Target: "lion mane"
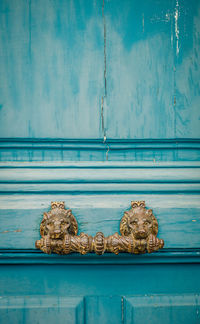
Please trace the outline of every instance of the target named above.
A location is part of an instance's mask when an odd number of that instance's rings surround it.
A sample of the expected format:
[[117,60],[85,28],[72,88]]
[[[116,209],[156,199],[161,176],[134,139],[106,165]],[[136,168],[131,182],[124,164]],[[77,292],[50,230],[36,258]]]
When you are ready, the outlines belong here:
[[125,212],[124,211],[124,215],[121,220],[120,225],[120,232],[122,236],[129,236],[131,233],[131,229],[129,225],[130,223],[130,219],[131,219],[135,217],[136,219],[137,215],[144,215],[144,217],[148,217],[150,220],[152,224],[152,234],[155,236],[157,236],[158,230],[158,223],[153,213],[152,209],[146,209],[145,206],[145,202],[143,201],[136,202],[134,201],[132,202],[131,203],[131,209]]

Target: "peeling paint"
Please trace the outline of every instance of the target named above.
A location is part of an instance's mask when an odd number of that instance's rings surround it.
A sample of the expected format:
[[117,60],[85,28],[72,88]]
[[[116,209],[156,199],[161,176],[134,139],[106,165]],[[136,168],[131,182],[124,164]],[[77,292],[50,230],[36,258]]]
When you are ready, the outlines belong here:
[[176,53],[178,57],[179,51],[179,30],[178,21],[180,13],[179,12],[179,4],[178,0],[176,2],[176,4],[174,17],[175,21],[175,29],[176,45]]

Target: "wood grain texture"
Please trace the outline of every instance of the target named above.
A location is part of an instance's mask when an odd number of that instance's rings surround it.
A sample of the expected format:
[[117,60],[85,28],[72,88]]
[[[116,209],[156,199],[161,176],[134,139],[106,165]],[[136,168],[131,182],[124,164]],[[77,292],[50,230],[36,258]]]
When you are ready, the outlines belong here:
[[199,68],[200,52],[200,1],[193,0],[191,1],[184,0],[174,2],[175,13],[174,26],[174,36],[173,40],[174,58],[174,105],[176,120],[175,118],[176,130],[176,137],[183,137],[186,133],[188,137],[200,137],[200,131],[199,123],[200,117],[199,102],[200,94],[200,72]]
[[[107,130],[106,135],[109,138],[175,138],[173,95],[173,48],[171,44],[171,21],[173,18],[173,5],[172,1],[151,1],[139,3],[131,0],[122,2],[118,1],[106,1],[105,12],[107,27],[107,95],[105,109],[105,126]],[[182,136],[187,138],[187,132]]]
[[196,139],[190,139],[158,140],[150,140],[146,139],[140,140],[106,140],[106,142],[97,139],[93,140],[87,139],[81,139],[73,140],[67,139],[63,140],[59,139],[28,139],[24,138],[18,139],[4,139],[0,138],[0,161],[28,161],[32,162],[37,161],[64,161],[89,161],[118,161],[154,161],[154,163],[165,161],[200,161],[200,140]]
[[165,248],[199,248],[200,214],[199,194],[200,190],[199,164],[189,165],[183,163],[182,167],[173,164],[153,166],[146,164],[133,164],[114,163],[110,165],[107,161],[105,165],[101,163],[88,165],[83,163],[76,166],[72,163],[63,167],[62,164],[48,166],[41,163],[37,165],[14,163],[7,166],[3,164],[0,170],[1,178],[0,189],[1,193],[0,226],[1,230],[0,237],[0,247],[7,249],[33,249],[35,240],[39,239],[39,227],[43,212],[49,210],[51,201],[65,201],[66,208],[71,208],[79,224],[79,231],[91,235],[95,235],[97,231],[101,231],[107,236],[119,230],[119,223],[124,211],[130,208],[130,201],[135,200],[145,200],[148,208],[152,208],[159,222],[159,237],[165,239]]
[[1,137],[27,137],[32,138],[36,137],[87,138],[99,138],[101,133],[100,110],[101,95],[103,84],[103,36],[101,10],[101,5],[95,1],[65,1],[61,3],[55,0],[33,1],[19,0],[16,5],[16,0],[7,1],[3,0],[0,4],[0,71],[0,82],[1,86],[0,95],[0,102],[1,106],[0,113],[0,131]]
[[[149,0],[140,2],[136,0],[71,0],[67,1],[49,0],[1,0],[0,5],[0,138],[0,252],[0,322],[5,323],[65,323],[156,323],[157,319],[164,324],[173,323],[194,323],[199,320],[200,218],[200,163],[200,128],[199,124],[200,88],[199,50],[200,36],[200,0]],[[145,200],[148,208],[152,208],[159,224],[159,237],[165,240],[165,248],[157,253],[142,255],[128,255],[80,256],[73,254],[68,256],[46,255],[35,249],[35,241],[40,238],[39,227],[44,212],[49,210],[51,201],[65,201],[66,208],[71,208],[78,222],[79,231],[94,235],[100,230],[107,236],[119,231],[120,220],[125,210],[129,209],[132,200]]]
[[57,0],[31,1],[19,0],[17,6],[14,0],[9,1],[3,0],[0,5],[0,70],[0,121],[0,136],[4,138],[12,137],[31,138],[67,138],[136,139],[158,139],[199,138],[200,70],[198,65],[199,57],[199,37],[200,26],[199,21],[200,1],[151,0],[139,3],[135,0],[117,1],[67,1],[60,4]]
[[108,138],[199,138],[200,134],[199,120],[200,88],[199,50],[200,28],[199,20],[200,8],[200,1],[167,1],[149,1],[139,3],[131,0],[122,2],[118,1],[105,1],[105,14],[107,35],[106,42],[106,51],[107,95],[104,110],[106,135]]

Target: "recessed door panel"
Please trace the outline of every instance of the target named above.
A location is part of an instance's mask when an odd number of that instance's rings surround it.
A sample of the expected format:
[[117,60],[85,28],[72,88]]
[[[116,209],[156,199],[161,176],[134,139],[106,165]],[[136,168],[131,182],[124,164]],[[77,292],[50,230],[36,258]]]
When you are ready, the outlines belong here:
[[187,295],[156,295],[142,296],[140,297],[136,296],[125,298],[125,303],[124,314],[125,324],[161,324],[159,323],[166,324],[182,324],[186,323],[194,324],[199,323],[200,319],[200,296],[193,294],[189,294]]
[[79,297],[60,297],[54,296],[50,297],[42,296],[25,296],[21,297],[2,297],[0,300],[0,324],[13,324],[17,323],[24,324],[22,323],[33,324],[66,324],[70,323],[77,324],[84,324],[84,309],[83,298]]
[[122,303],[122,300],[120,296],[90,296],[86,298],[86,323],[89,324],[121,324],[122,322],[122,311],[121,307]]

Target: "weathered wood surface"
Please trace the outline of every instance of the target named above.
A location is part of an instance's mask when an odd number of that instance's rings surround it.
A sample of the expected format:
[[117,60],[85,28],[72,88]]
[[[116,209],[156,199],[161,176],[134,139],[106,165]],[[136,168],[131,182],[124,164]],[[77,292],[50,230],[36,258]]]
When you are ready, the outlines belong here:
[[82,1],[66,1],[62,2],[47,0],[25,1],[27,0],[12,1],[2,0],[0,4],[0,82],[1,86],[0,93],[0,137],[30,137],[95,138],[101,137],[101,111],[100,106],[103,84],[103,29],[101,3],[97,1],[86,0]]
[[2,164],[0,170],[1,181],[0,186],[1,195],[0,200],[0,248],[11,249],[34,249],[34,241],[39,238],[39,227],[43,212],[49,209],[51,201],[65,201],[67,207],[72,209],[79,225],[79,232],[83,231],[94,236],[97,231],[102,231],[105,235],[109,235],[119,230],[119,223],[124,211],[130,208],[130,201],[135,200],[145,200],[148,208],[152,208],[159,222],[159,237],[165,239],[165,248],[200,248],[199,232],[200,228],[200,175],[198,163],[188,164],[167,164],[149,165],[144,163],[140,165],[117,163],[110,164],[106,163],[78,163],[72,163],[68,165],[54,164],[47,165],[40,163],[35,165],[19,163]]
[[108,161],[152,161],[156,162],[163,161],[200,161],[200,139],[158,139],[150,140],[152,139],[135,140],[131,139],[127,140],[111,140],[107,139],[105,142],[101,139],[97,140],[81,139],[77,140],[63,139],[32,139],[20,138],[16,139],[0,139],[0,161],[46,161]]
[[139,3],[135,0],[115,1],[105,0],[65,1],[61,3],[55,0],[32,1],[18,0],[17,5],[15,0],[1,0],[0,5],[0,85],[0,137],[43,138],[65,138],[138,139],[199,138],[200,72],[199,63],[200,18],[200,0],[173,1],[165,0],[160,1],[150,0]]
[[157,318],[163,318],[163,324],[178,323],[180,319],[184,319],[193,324],[199,323],[199,311],[199,265],[147,265],[131,265],[127,266],[121,265],[93,266],[89,265],[69,266],[52,265],[48,266],[31,264],[31,266],[21,265],[14,265],[1,267],[0,286],[1,286],[0,313],[2,323],[7,323],[12,319],[24,324],[28,323],[34,324],[37,319],[40,324],[45,324],[47,319],[49,323],[60,323],[64,322],[78,324],[83,323],[94,324],[92,323],[119,324],[123,323],[132,324],[140,324],[144,314],[149,323],[155,323]]

